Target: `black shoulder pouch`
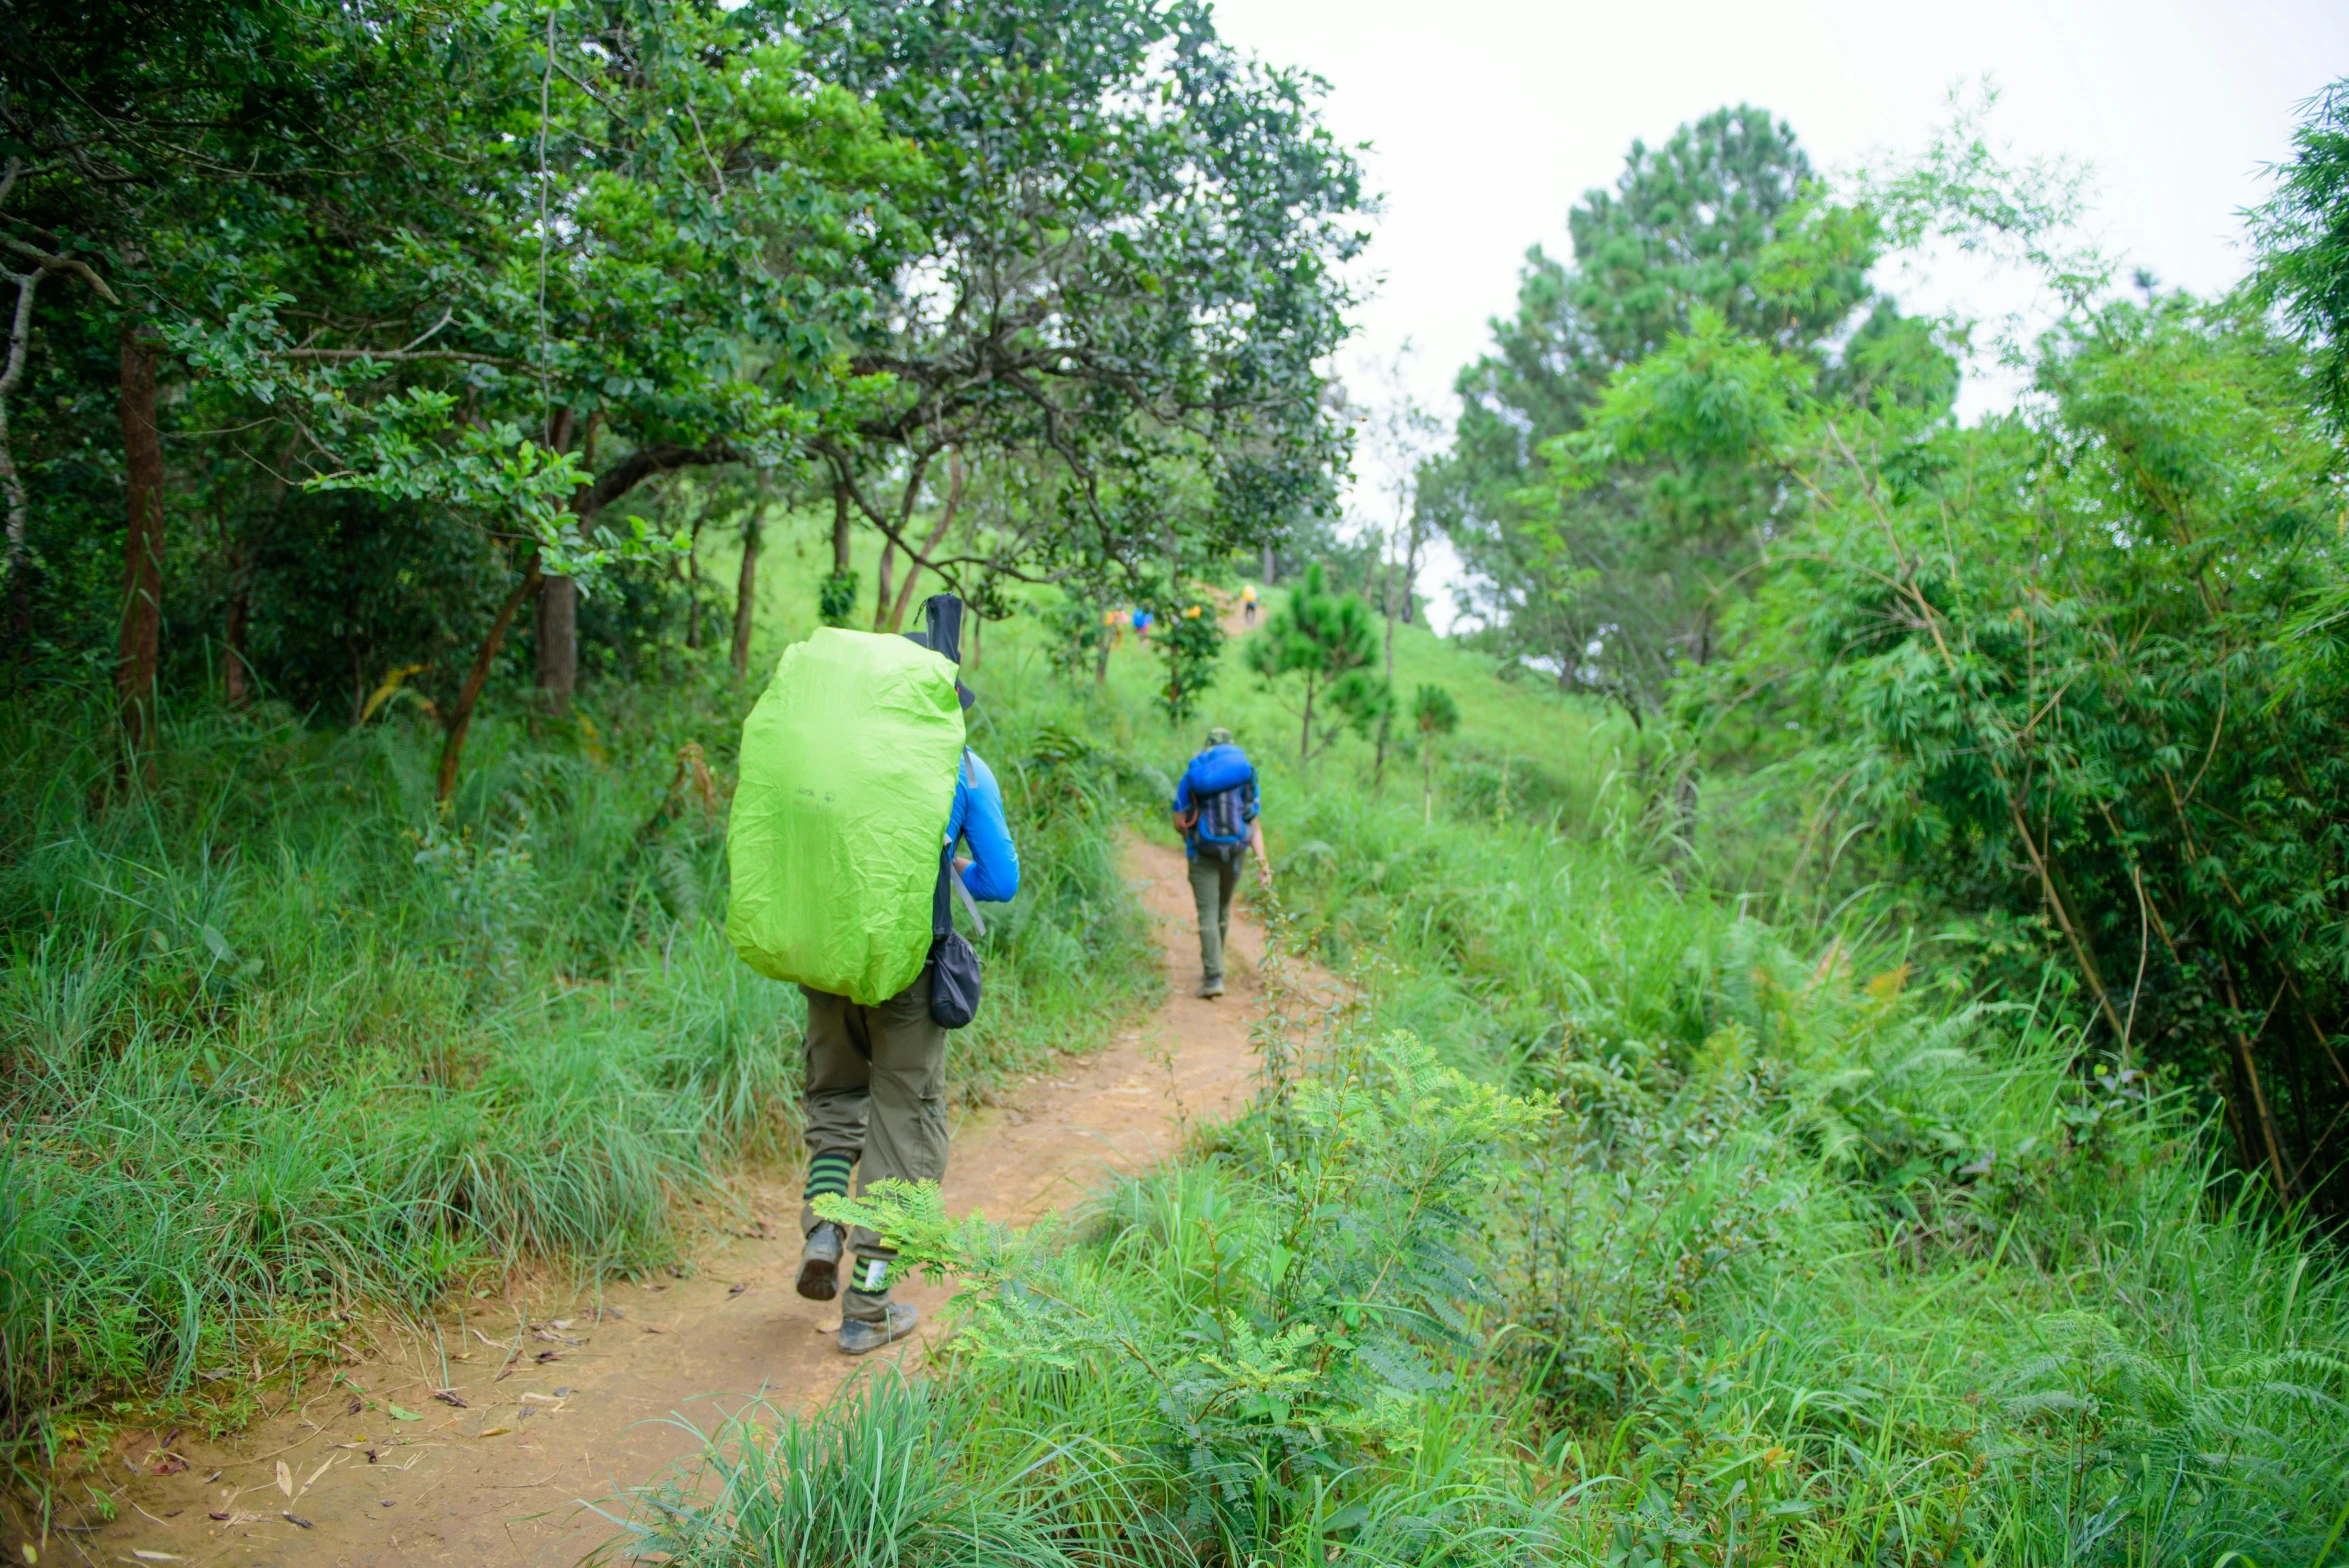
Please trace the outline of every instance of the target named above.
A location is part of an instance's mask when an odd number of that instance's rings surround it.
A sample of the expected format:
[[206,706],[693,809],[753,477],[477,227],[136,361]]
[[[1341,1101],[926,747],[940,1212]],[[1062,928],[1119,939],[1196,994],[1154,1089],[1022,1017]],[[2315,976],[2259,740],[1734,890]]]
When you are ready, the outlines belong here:
[[934,898],[933,941],[929,955],[930,991],[930,1014],[934,1021],[948,1030],[962,1029],[973,1021],[981,1001],[980,959],[969,943],[953,926],[950,897],[950,880],[953,876],[951,841],[942,847],[940,869]]

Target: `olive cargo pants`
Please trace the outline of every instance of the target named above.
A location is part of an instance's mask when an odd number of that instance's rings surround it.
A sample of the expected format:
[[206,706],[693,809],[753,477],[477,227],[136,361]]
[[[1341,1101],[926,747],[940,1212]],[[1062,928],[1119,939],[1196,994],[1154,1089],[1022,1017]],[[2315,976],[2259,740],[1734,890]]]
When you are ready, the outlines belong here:
[[[927,965],[910,986],[881,1004],[866,1007],[837,995],[801,988],[808,1004],[805,1037],[805,1141],[811,1168],[826,1154],[858,1163],[856,1191],[878,1180],[941,1181],[946,1171],[949,1142],[942,1074],[947,1032],[929,1014],[930,975]],[[849,1240],[859,1252],[877,1251],[877,1238],[859,1228]],[[803,1204],[803,1233],[819,1223],[811,1206]]]
[[1212,987],[1224,979],[1224,947],[1228,938],[1229,910],[1237,880],[1238,859],[1226,860],[1204,851],[1189,862],[1189,875],[1197,910],[1204,982]]

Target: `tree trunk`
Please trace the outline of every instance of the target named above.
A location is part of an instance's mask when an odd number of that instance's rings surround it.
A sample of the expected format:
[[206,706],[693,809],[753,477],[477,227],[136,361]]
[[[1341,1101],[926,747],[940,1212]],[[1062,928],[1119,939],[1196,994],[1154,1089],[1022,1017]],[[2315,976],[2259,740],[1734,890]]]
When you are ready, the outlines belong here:
[[[536,604],[537,685],[543,710],[558,717],[568,712],[576,686],[577,672],[576,612],[578,588],[569,578],[542,577]],[[553,411],[546,434],[546,446],[558,452],[567,450],[575,422],[574,410],[567,406]],[[591,418],[588,461],[592,464],[594,422]],[[532,576],[536,577],[535,556]]]
[[1264,586],[1269,588],[1275,581],[1276,558],[1273,548],[1268,544],[1261,549],[1261,574]]
[[[928,465],[935,453],[920,453],[913,457],[899,500],[897,526],[893,537],[884,529],[884,547],[879,561],[874,627],[876,631],[895,629],[891,614],[896,603],[892,591],[893,568],[898,549],[896,541],[909,533],[912,516],[922,492]],[[909,591],[913,572],[919,568],[909,566]],[[910,543],[905,552],[911,556]]]
[[232,582],[225,613],[223,679],[225,698],[230,707],[242,710],[249,702],[247,646],[250,608],[249,562],[247,552],[240,548],[234,562]]
[[4,493],[6,508],[6,570],[8,602],[5,644],[11,649],[21,648],[30,634],[31,607],[29,554],[26,538],[30,502],[14,460],[7,415],[8,403],[20,383],[25,366],[35,292],[44,273],[37,265],[24,274],[10,275],[19,289],[8,338],[4,368],[0,368],[0,493]]
[[688,650],[698,652],[701,647],[702,602],[698,591],[702,584],[698,560],[698,541],[713,502],[706,500],[697,510],[690,533],[688,553],[679,564],[688,599],[685,643]]
[[1408,541],[1403,570],[1401,618],[1405,626],[1414,625],[1414,601],[1416,577],[1424,540],[1421,520],[1415,501],[1407,536]]
[[125,448],[128,509],[116,684],[122,733],[130,752],[144,767],[155,738],[156,675],[159,651],[161,570],[165,536],[162,503],[163,464],[156,418],[156,357],[134,323],[126,321],[121,332],[121,380],[119,410]]
[[[950,490],[938,521],[925,542],[921,553],[923,557],[933,555],[940,546],[955,519],[964,489],[965,471],[961,455],[958,449],[950,454]],[[905,579],[898,593],[886,629],[900,632],[911,605],[922,568],[918,557],[908,561]],[[887,565],[888,556],[885,550],[882,583],[884,599],[888,588]]]
[[1396,619],[1394,565],[1390,560],[1382,577],[1382,600],[1384,612],[1384,673],[1387,690],[1387,701],[1379,719],[1374,762],[1374,790],[1383,789],[1383,771],[1390,743],[1394,696],[1394,643]]
[[873,626],[874,631],[887,630],[893,600],[892,589],[893,569],[896,550],[895,542],[885,538],[877,569],[876,604]]
[[1095,684],[1097,691],[1105,686],[1107,669],[1114,639],[1114,629],[1105,617],[1101,625],[1096,661]]
[[835,509],[832,533],[833,570],[836,575],[845,575],[851,568],[850,500],[847,482],[843,479],[836,481],[833,494]]
[[768,474],[762,468],[757,475],[757,497],[745,521],[742,538],[742,555],[738,579],[730,658],[737,680],[746,679],[756,600],[758,559],[765,511],[769,503],[770,489]]
[[1301,771],[1310,761],[1310,741],[1315,691],[1315,680],[1312,671],[1307,671],[1300,743],[1300,765]]
[[2251,1097],[2278,1202],[2289,1206],[2293,1198],[2293,1185],[2286,1174],[2281,1154],[2281,1138],[2255,1062],[2250,1040],[2242,1032],[2239,1021],[2244,1014],[2230,965],[2221,957],[2220,972],[2230,1011],[2228,1026]]
[[500,647],[523,601],[550,579],[543,579],[534,554],[528,570],[507,596],[477,653],[455,704],[450,712],[438,772],[435,800],[445,804],[452,795],[469,726],[480,695]]
[[572,579],[561,577],[544,577],[539,580],[537,607],[537,683],[542,709],[557,717],[568,713],[575,691],[577,674],[577,585]]

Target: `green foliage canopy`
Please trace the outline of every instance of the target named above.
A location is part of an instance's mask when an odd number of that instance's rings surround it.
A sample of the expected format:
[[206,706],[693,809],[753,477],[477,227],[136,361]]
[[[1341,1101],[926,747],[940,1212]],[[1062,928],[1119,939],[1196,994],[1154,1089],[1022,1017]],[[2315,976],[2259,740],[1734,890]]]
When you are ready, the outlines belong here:
[[[1867,282],[1882,239],[1869,212],[1825,203],[1790,127],[1755,108],[1717,110],[1654,149],[1635,142],[1614,191],[1591,191],[1569,216],[1575,266],[1530,252],[1515,319],[1493,323],[1494,351],[1460,374],[1463,409],[1452,448],[1421,477],[1421,514],[1450,535],[1470,573],[1463,604],[1496,654],[1549,666],[1562,686],[1602,692],[1641,718],[1660,709],[1676,665],[1715,657],[1722,593],[1753,560],[1781,498],[1745,461],[1737,421],[1771,420],[1795,387],[1815,380],[1822,391],[1862,405],[1885,396],[1943,410],[1955,393],[1955,369],[1926,324],[1905,318]],[[1683,421],[1677,440],[1611,445],[1585,428],[1609,416],[1618,430],[1649,428],[1650,419],[1622,420],[1625,399],[1651,400]],[[1615,379],[1676,342],[1679,354],[1738,355],[1751,376],[1731,377],[1709,363],[1620,383]],[[1694,407],[1686,399],[1732,396],[1738,407]]]
[[[808,36],[810,66],[857,91],[935,170],[906,208],[924,236],[854,337],[849,363],[862,377],[847,420],[811,442],[870,523],[918,560],[949,573],[1065,578],[1146,594],[1172,553],[1220,554],[1270,541],[1302,513],[1329,508],[1344,435],[1316,367],[1341,341],[1352,293],[1339,271],[1364,240],[1350,225],[1363,199],[1355,160],[1314,118],[1315,82],[1253,63],[1218,38],[1205,10],[1169,0],[995,0],[950,11],[860,0]],[[956,555],[932,554],[903,527],[923,468],[948,448],[1013,455],[1042,480],[1041,494],[989,513],[982,538]],[[900,487],[895,506],[873,492],[876,478]]]
[[2305,106],[2304,122],[2294,131],[2294,157],[2283,167],[2276,195],[2253,216],[2264,259],[2253,285],[2259,298],[2280,302],[2295,330],[2314,347],[2321,390],[2336,423],[2349,424],[2349,81],[2337,81]]
[[[1806,846],[1870,830],[1882,867],[1929,901],[2043,930],[2108,1051],[2173,1070],[2223,1103],[2244,1157],[2282,1197],[2340,1201],[2338,1131],[2349,1086],[2335,1043],[2349,1019],[2348,757],[2333,719],[2349,702],[2337,615],[2344,581],[2337,448],[2304,354],[2246,302],[2174,298],[2074,307],[2039,347],[2033,407],[1967,430],[1893,397],[1857,408],[1821,388],[1798,357],[1707,314],[1645,361],[1618,371],[1580,433],[1554,446],[1563,473],[1626,460],[1740,462],[1797,498],[1764,551],[1756,598],[1733,622],[1734,657],[1680,683],[1681,714],[1752,758],[1781,760],[1805,784]],[[2041,237],[2058,293],[2090,298]],[[2060,216],[2023,192],[2017,209],[2044,233]]]

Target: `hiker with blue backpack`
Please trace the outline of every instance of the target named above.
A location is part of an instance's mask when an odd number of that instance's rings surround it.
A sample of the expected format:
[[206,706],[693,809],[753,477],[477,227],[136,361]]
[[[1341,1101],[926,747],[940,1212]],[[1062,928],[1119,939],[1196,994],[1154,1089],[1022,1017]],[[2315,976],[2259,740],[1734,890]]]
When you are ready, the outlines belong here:
[[1205,749],[1190,761],[1178,785],[1172,807],[1175,825],[1183,834],[1199,923],[1203,976],[1197,996],[1211,1000],[1224,994],[1224,948],[1228,937],[1229,911],[1242,855],[1253,852],[1260,885],[1270,888],[1271,874],[1259,818],[1261,799],[1255,768],[1226,728],[1209,729]]

